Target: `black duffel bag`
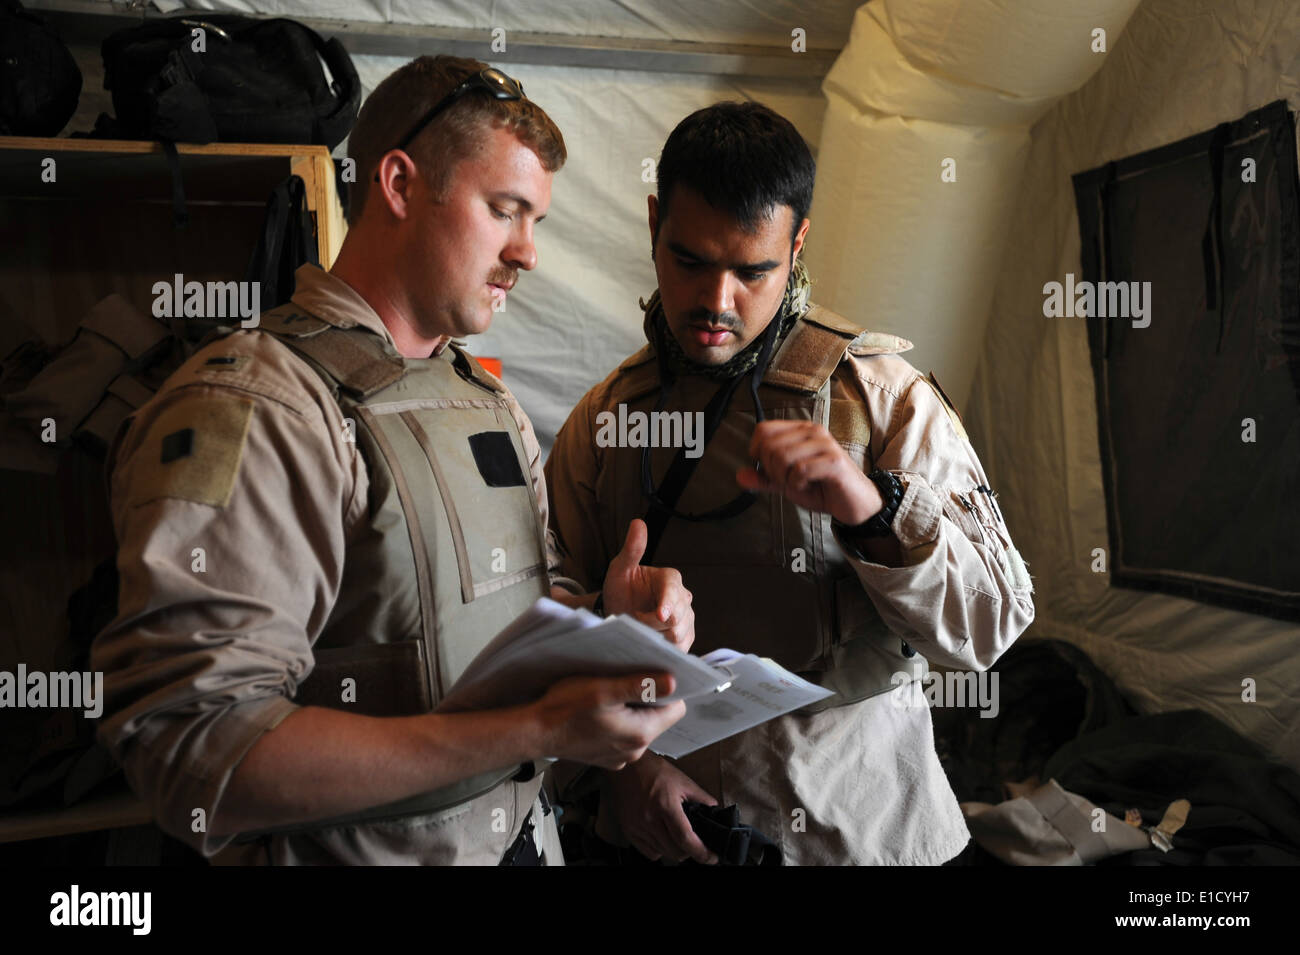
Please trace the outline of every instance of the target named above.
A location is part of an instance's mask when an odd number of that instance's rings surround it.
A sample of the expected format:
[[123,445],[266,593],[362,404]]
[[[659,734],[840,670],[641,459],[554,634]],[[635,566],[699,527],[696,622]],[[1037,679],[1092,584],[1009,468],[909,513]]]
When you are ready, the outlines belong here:
[[25,11],[17,0],[0,0],[0,134],[51,137],[57,135],[75,112],[82,86],[82,75],[70,51],[54,31],[39,18]]
[[[348,135],[357,116],[361,87],[352,59],[336,37],[325,42],[316,32],[292,20],[223,15],[203,16],[189,15],[152,21],[110,34],[102,44],[106,89],[111,91],[116,117],[111,134],[123,137],[194,143],[227,142],[322,144],[332,149]],[[321,58],[332,75],[332,83],[326,78]]]

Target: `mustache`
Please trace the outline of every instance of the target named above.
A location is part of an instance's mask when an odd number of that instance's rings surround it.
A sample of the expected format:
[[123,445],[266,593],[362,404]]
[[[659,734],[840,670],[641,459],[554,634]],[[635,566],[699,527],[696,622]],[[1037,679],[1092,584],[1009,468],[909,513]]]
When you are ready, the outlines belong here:
[[508,286],[513,286],[517,279],[517,270],[503,268],[499,268],[490,273],[487,283]]
[[691,324],[706,324],[735,331],[741,328],[742,324],[737,313],[731,312],[718,314],[702,308],[695,308],[687,314],[687,321]]

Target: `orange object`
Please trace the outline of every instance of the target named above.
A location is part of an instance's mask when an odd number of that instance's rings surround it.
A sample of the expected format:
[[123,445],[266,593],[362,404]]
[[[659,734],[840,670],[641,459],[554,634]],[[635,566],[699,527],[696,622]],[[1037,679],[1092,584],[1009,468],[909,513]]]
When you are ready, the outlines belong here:
[[476,357],[479,363],[489,372],[499,378],[502,377],[502,363],[500,359],[496,358]]

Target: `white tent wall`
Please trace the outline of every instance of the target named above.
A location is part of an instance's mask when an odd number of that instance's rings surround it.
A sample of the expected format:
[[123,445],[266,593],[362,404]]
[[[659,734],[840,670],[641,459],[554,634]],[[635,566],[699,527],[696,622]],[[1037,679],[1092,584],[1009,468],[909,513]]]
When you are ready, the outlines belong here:
[[[965,412],[968,430],[995,483],[1006,518],[1035,578],[1037,619],[1030,635],[1068,640],[1089,653],[1143,713],[1194,707],[1207,711],[1299,769],[1300,760],[1300,627],[1175,597],[1110,587],[1106,573],[1092,573],[1093,548],[1109,548],[1093,381],[1084,321],[1043,317],[1043,284],[1080,270],[1080,243],[1071,175],[1211,128],[1279,98],[1300,107],[1300,4],[1287,0],[1224,3],[1219,0],[1144,0],[1094,79],[1056,105],[1034,126],[979,363]],[[1232,523],[1232,514],[1200,514],[1189,501],[1190,519]],[[1243,679],[1255,680],[1258,703],[1243,702]]]
[[954,402],[964,405],[984,327],[1029,144],[1029,126],[1063,94],[1079,87],[1105,60],[1094,49],[1093,29],[1117,38],[1139,0],[1079,0],[1064,15],[1057,0],[877,0],[858,9],[850,40],[823,84],[829,105],[823,134],[807,261],[816,283],[818,301],[863,325],[909,338],[918,347],[909,357],[924,370],[934,370]]

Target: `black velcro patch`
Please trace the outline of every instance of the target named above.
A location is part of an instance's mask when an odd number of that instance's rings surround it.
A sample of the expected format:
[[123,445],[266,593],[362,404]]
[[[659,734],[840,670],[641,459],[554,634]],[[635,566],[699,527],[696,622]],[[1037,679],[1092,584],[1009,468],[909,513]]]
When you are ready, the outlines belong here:
[[193,450],[194,428],[185,428],[170,434],[163,438],[161,445],[161,463],[168,463],[177,459],[190,456]]
[[476,464],[487,485],[491,487],[504,487],[525,486],[526,482],[513,445],[509,433],[502,431],[492,431],[471,435],[468,439]]

